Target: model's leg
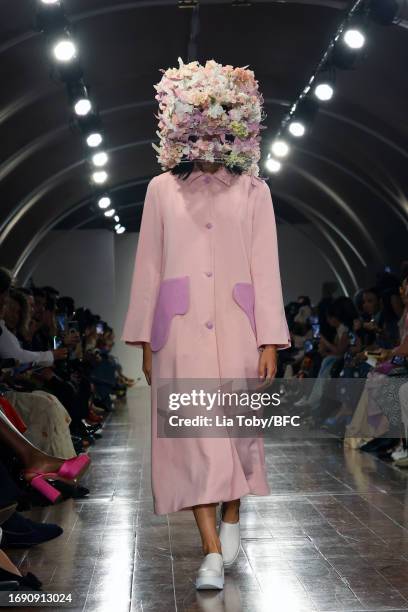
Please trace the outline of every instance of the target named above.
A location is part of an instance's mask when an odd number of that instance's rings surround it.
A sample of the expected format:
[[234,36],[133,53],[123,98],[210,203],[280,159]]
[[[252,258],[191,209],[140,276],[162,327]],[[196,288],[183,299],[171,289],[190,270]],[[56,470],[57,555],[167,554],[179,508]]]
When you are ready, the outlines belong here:
[[201,536],[204,559],[198,571],[196,579],[196,588],[200,590],[203,589],[222,589],[224,585],[224,577],[223,558],[221,550],[221,544],[216,527],[216,510],[218,504],[214,503],[212,504],[198,505],[193,507],[193,511]]
[[34,468],[40,471],[52,471],[58,469],[64,463],[64,459],[56,457],[52,457],[44,453],[29,442],[14,426],[0,410],[0,441],[13,450],[25,467]]
[[216,514],[217,504],[213,504],[193,506],[193,511],[201,536],[203,552],[206,555],[210,553],[221,553],[221,546],[219,537],[217,532],[216,519]]
[[228,523],[238,523],[239,519],[240,499],[232,500],[231,501],[223,502],[222,507],[222,521]]
[[241,542],[240,535],[240,524],[239,519],[240,499],[236,499],[223,502],[221,512],[221,521],[219,534],[221,545],[224,565],[227,567],[233,564],[237,558],[239,554]]

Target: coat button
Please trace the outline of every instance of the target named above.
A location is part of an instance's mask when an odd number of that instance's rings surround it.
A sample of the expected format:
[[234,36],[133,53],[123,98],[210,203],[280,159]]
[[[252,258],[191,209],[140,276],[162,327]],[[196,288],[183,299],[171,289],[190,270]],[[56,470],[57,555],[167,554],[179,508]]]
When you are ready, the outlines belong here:
[[209,322],[206,322],[206,326],[208,329],[212,329],[213,327],[213,323],[211,321],[207,321]]
[[211,271],[207,271],[206,274],[207,277],[212,277],[213,273]]
[[213,226],[213,224],[209,222],[206,224],[206,228],[209,229],[211,229]]

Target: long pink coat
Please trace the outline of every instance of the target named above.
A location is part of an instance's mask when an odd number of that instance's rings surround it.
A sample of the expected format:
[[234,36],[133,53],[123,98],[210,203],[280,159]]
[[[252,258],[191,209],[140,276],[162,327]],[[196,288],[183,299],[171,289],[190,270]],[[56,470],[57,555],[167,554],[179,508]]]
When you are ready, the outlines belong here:
[[275,219],[270,191],[264,180],[246,175],[233,175],[222,166],[215,174],[205,173],[195,168],[186,181],[167,172],[153,178],[148,184],[136,257],[129,308],[122,337],[126,341],[140,343],[150,341],[153,353],[152,378],[152,484],[155,512],[161,514],[188,508],[194,505],[236,499],[248,494],[265,495],[269,493],[265,470],[263,438],[157,438],[157,380],[162,379],[256,379],[259,356],[258,347],[264,344],[276,344],[281,348],[289,346],[290,340],[284,311],[278,257]]

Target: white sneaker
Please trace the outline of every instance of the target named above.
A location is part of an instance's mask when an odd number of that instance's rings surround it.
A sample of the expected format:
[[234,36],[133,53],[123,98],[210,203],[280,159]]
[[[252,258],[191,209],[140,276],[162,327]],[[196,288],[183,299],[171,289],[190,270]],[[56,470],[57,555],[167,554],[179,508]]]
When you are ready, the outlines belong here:
[[221,544],[223,561],[225,568],[233,564],[239,555],[241,542],[240,539],[240,522],[232,523],[226,523],[221,520],[219,534]]
[[394,461],[407,457],[408,455],[407,449],[403,449],[405,448],[403,446],[399,446],[398,448],[394,450],[391,454],[391,456]]
[[309,398],[306,396],[304,396],[297,401],[292,405],[298,408],[307,406],[309,402]]
[[196,590],[223,589],[224,583],[224,575],[223,558],[220,553],[208,553],[205,557],[198,571],[196,579]]

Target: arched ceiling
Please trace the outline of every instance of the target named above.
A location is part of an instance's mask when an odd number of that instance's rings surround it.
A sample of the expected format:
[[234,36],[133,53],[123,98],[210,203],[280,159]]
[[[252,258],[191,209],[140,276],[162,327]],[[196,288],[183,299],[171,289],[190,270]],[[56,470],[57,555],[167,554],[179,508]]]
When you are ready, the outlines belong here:
[[[406,119],[408,38],[405,20],[391,26],[370,25],[365,59],[352,71],[338,71],[335,98],[319,112],[312,134],[298,142],[280,174],[271,175],[269,182],[278,218],[283,222],[302,225],[350,292],[383,265],[396,265],[405,255],[408,219],[407,191],[408,127]],[[69,126],[69,108],[63,83],[51,78],[44,36],[34,30],[32,3],[7,1],[0,4],[0,72],[2,83],[0,94],[0,244],[2,264],[20,271],[41,245],[41,241],[52,228],[111,227],[95,209],[80,133]],[[162,76],[158,69],[177,64],[178,55],[187,62],[193,11],[177,8],[177,0],[148,0],[124,3],[101,0],[80,1],[65,0],[66,11],[74,24],[86,81],[102,115],[111,160],[109,168],[116,209],[128,230],[138,230],[147,182],[160,171],[150,142],[156,138],[156,104],[153,86]],[[252,67],[264,95],[268,129],[263,132],[264,157],[286,111],[306,84],[345,13],[349,2],[253,2],[251,6],[233,7],[230,2],[200,0],[195,60],[214,59],[222,63]]]

